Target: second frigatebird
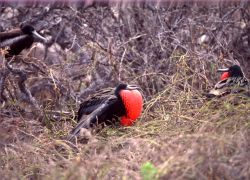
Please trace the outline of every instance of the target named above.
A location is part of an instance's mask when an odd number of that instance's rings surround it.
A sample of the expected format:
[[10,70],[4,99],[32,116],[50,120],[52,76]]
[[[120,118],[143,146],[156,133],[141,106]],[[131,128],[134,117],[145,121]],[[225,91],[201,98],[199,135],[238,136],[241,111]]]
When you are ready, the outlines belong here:
[[217,83],[216,84],[212,90],[210,90],[209,94],[215,96],[221,96],[230,93],[235,93],[248,90],[249,92],[250,86],[249,80],[245,77],[241,68],[239,65],[233,65],[228,68],[222,69],[218,69],[218,72],[223,72],[223,74],[221,76],[221,80]]
[[12,57],[12,56],[20,54],[22,50],[30,48],[33,43],[35,40],[39,40],[45,43],[47,42],[47,39],[37,33],[33,26],[26,24],[27,25],[22,24],[19,28],[8,31],[2,32],[0,32],[0,48],[6,47],[10,47],[9,48],[5,57]]

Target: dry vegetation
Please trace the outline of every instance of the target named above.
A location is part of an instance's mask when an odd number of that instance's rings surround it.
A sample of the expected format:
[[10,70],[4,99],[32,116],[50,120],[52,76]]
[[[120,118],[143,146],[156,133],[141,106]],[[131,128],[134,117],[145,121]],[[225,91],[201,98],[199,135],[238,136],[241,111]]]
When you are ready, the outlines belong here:
[[[47,47],[37,44],[29,51],[24,52],[23,55],[8,63],[1,56],[1,78],[0,85],[4,90],[1,96],[0,125],[0,169],[1,179],[170,179],[250,179],[250,99],[242,94],[233,95],[211,100],[204,98],[203,93],[213,86],[219,77],[215,69],[236,63],[240,63],[249,78],[250,55],[249,46],[250,38],[249,33],[250,8],[248,3],[235,3],[227,4],[221,2],[215,5],[179,4],[165,4],[158,7],[148,3],[138,5],[124,6],[118,4],[110,6],[92,5],[81,8],[77,6],[64,6],[57,4],[42,6],[12,8],[3,5],[0,9],[0,28],[7,29],[18,26],[19,22],[28,21],[40,29],[51,42]],[[87,137],[81,137],[76,145],[66,143],[63,139],[75,124],[74,115],[81,100],[97,89],[115,85],[120,81],[137,84],[142,87],[145,97],[144,111],[139,121],[133,127],[107,127]],[[9,72],[4,86],[2,80],[6,71]],[[16,73],[11,69],[16,69],[23,73]],[[23,85],[19,84],[21,78]]]

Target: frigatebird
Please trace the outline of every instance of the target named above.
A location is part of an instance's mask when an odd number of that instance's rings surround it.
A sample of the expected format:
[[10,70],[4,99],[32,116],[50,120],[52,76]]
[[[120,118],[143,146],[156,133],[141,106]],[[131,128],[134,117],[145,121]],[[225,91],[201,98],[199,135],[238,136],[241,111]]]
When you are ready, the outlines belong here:
[[33,26],[26,24],[27,25],[22,24],[19,28],[8,31],[2,32],[0,32],[0,48],[9,47],[8,51],[7,49],[7,54],[5,54],[5,57],[12,57],[12,56],[20,54],[22,50],[30,48],[34,41],[39,40],[37,41],[41,41],[45,43],[47,42],[47,39],[42,36],[35,30]]
[[219,82],[215,84],[214,88],[211,90],[210,90],[209,94],[215,96],[222,96],[226,94],[240,92],[248,90],[249,92],[250,86],[249,80],[245,77],[243,72],[240,66],[238,65],[233,65],[228,68],[220,69],[218,69],[218,72],[223,72],[223,74],[222,74]]
[[130,85],[122,83],[115,88],[110,88],[101,90],[94,94],[90,97],[80,104],[80,107],[78,111],[78,123],[76,127],[72,130],[68,138],[69,141],[79,134],[80,130],[83,128],[89,129],[99,124],[103,124],[104,123],[108,125],[115,121],[119,121],[119,117],[121,126],[129,126],[133,124],[137,120],[140,115],[142,111],[143,105],[143,99],[141,91],[140,93],[140,88],[134,85]]

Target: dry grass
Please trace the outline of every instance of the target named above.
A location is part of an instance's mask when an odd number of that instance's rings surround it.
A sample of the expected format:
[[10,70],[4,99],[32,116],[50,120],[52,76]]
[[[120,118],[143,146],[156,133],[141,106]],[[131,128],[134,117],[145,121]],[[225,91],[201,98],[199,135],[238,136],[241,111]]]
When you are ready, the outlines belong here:
[[[241,95],[230,95],[219,99],[207,100],[201,96],[202,91],[198,91],[192,88],[188,82],[189,76],[181,76],[176,72],[171,83],[145,103],[144,113],[136,125],[128,128],[116,127],[107,127],[90,137],[87,144],[79,142],[74,148],[59,140],[73,127],[69,121],[51,122],[45,127],[38,124],[33,124],[29,121],[23,120],[23,125],[17,125],[12,138],[13,143],[1,149],[1,173],[5,180],[10,178],[19,179],[120,179],[140,179],[147,176],[152,170],[141,172],[146,162],[150,162],[156,171],[153,178],[172,179],[248,179],[250,175],[249,127],[250,99]],[[201,77],[192,75],[192,83]],[[64,151],[58,151],[58,146],[63,147]]]

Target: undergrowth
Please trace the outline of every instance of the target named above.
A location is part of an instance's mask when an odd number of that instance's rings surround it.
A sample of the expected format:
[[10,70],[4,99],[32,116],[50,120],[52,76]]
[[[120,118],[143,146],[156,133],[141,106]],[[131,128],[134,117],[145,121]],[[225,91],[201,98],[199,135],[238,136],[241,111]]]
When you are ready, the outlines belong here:
[[[183,98],[188,97],[188,93],[178,97],[175,102],[169,102],[163,91],[157,95],[145,104],[145,110],[140,120],[133,127],[106,127],[97,133],[90,136],[87,144],[78,143],[74,148],[68,145],[59,138],[58,133],[66,134],[68,124],[64,126],[56,127],[51,131],[47,131],[43,127],[44,131],[37,136],[30,134],[26,136],[32,136],[32,140],[24,142],[16,136],[15,143],[2,149],[1,154],[1,173],[5,179],[13,178],[30,179],[108,179],[112,178],[117,179],[138,179],[152,176],[156,179],[187,179],[219,179],[223,178],[230,179],[249,179],[249,136],[249,123],[250,105],[249,98],[239,95],[232,94],[219,99],[205,100],[202,98]],[[63,146],[65,151],[63,153],[58,150],[57,146]],[[148,162],[149,170],[145,170]]]

